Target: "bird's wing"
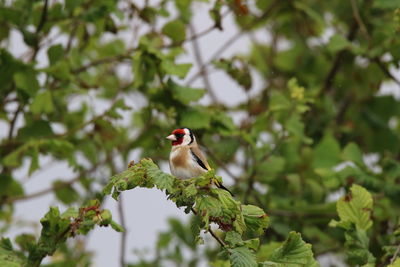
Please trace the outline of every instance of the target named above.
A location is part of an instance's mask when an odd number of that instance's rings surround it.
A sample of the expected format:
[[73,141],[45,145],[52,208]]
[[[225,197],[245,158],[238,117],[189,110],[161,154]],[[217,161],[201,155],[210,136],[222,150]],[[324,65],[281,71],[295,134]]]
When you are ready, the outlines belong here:
[[[208,163],[204,155],[198,146],[194,146],[190,148],[191,154],[192,154],[194,158],[201,167],[206,170],[210,170],[211,168]],[[213,183],[219,188],[223,189],[227,191],[233,196],[233,193],[220,183],[217,179],[213,179]]]
[[202,152],[199,148],[198,146],[194,146],[190,148],[191,153],[196,161],[202,168],[206,170],[210,170],[211,168],[208,163],[207,160]]

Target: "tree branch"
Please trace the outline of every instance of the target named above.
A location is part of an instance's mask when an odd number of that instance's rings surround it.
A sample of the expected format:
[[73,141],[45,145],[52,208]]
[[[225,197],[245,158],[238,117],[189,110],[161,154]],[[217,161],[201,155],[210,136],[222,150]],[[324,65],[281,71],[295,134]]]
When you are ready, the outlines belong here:
[[261,21],[269,17],[271,14],[279,4],[280,2],[279,0],[275,0],[264,12],[262,15],[247,25],[243,26],[243,28],[237,33],[230,38],[214,53],[208,61],[201,66],[199,71],[190,78],[186,84],[188,86],[190,86],[197,78],[201,77],[203,71],[202,70],[204,69],[209,65],[228,48],[235,43],[235,41],[239,39],[245,31],[256,25]]
[[[45,0],[43,8],[41,17],[37,28],[36,29],[36,35],[38,38],[38,34],[39,34],[43,27],[47,19],[48,4],[48,0]],[[37,42],[33,51],[30,61],[34,61],[40,48],[39,41],[39,37],[37,40]]]
[[126,230],[121,233],[121,237],[120,246],[121,246],[120,251],[120,265],[121,267],[125,267],[126,265],[125,260],[126,250],[127,234],[127,230],[125,220],[124,210],[123,199],[122,195],[121,195],[118,202],[118,210],[120,218],[120,222],[121,226]]
[[[324,81],[323,89],[320,92],[320,94],[324,93],[328,93],[331,91],[334,80],[335,77],[340,68],[345,52],[345,50],[342,50],[337,53],[330,70],[327,75]],[[352,41],[355,37],[358,27],[358,25],[356,21],[354,21],[350,28],[349,32],[347,36],[347,40]]]
[[132,49],[130,50],[128,50],[125,54],[108,57],[103,58],[94,60],[82,66],[71,71],[73,74],[77,74],[90,68],[93,67],[103,64],[108,63],[112,63],[112,62],[121,60],[126,59],[130,59],[130,53],[134,50]]
[[357,4],[355,0],[350,0],[352,8],[353,14],[353,16],[356,22],[357,22],[361,32],[368,41],[369,43],[371,40],[371,38],[361,17],[358,9]]
[[14,114],[12,119],[11,119],[9,132],[8,133],[8,140],[11,140],[13,136],[15,126],[17,118],[18,118],[19,113],[23,110],[24,106],[24,104],[20,103],[18,106],[18,107]]
[[397,247],[397,248],[393,256],[390,261],[390,264],[393,264],[395,261],[397,257],[400,252],[400,243]]
[[[204,85],[206,89],[210,95],[211,98],[214,103],[218,103],[218,100],[212,88],[210,80],[208,76],[207,69],[205,68],[200,49],[197,39],[193,39],[192,44],[194,52],[194,54],[197,64],[200,69],[200,74],[203,80]],[[193,35],[197,34],[196,33],[194,26],[191,24],[189,24],[189,27]]]
[[386,76],[394,81],[396,84],[400,86],[400,80],[397,79],[394,75],[390,73],[389,69],[386,67],[384,63],[377,58],[376,58],[372,61],[374,61]]
[[[226,247],[227,246],[225,242],[212,231],[210,227],[209,227],[208,231],[217,241],[222,247]],[[191,208],[191,211],[196,215],[198,215],[195,209],[194,211],[194,208]]]
[[8,204],[15,203],[15,202],[28,200],[39,197],[52,192],[59,189],[69,186],[78,181],[82,176],[80,175],[68,181],[54,185],[48,188],[31,194],[18,196],[6,198],[5,203]]

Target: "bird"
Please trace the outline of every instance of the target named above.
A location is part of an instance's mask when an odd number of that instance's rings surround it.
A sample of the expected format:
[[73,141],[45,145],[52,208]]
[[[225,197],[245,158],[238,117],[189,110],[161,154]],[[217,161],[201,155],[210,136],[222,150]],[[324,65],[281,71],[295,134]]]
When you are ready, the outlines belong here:
[[[169,157],[169,163],[171,174],[181,179],[188,179],[196,177],[212,169],[211,168],[207,161],[205,156],[199,147],[196,138],[191,129],[184,127],[173,130],[171,134],[165,138],[172,141],[172,146],[171,151]],[[227,191],[233,196],[230,190],[229,190],[218,181],[215,178],[214,184],[219,188],[223,189]]]

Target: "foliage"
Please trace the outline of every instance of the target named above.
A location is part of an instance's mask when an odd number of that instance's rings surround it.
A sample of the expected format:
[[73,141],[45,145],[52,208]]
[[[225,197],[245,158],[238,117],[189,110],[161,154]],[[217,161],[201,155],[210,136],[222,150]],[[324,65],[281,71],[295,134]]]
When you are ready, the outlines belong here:
[[[400,66],[400,8],[397,0],[374,0],[327,1],[227,0],[94,1],[85,0],[48,1],[2,0],[0,7],[0,231],[6,238],[12,229],[24,224],[15,217],[15,204],[51,193],[62,208],[52,207],[40,222],[41,236],[26,232],[11,239],[3,238],[0,244],[0,266],[38,266],[46,256],[53,255],[48,266],[89,266],[93,257],[74,235],[85,235],[96,226],[110,226],[119,232],[124,230],[101,205],[110,193],[117,200],[121,192],[138,187],[155,188],[164,191],[170,200],[187,213],[193,213],[188,224],[176,219],[169,219],[169,229],[159,234],[154,257],[140,257],[128,266],[195,266],[205,264],[212,266],[313,266],[319,264],[314,260],[335,254],[350,266],[399,266],[400,240],[400,107],[398,97],[392,93],[400,84],[396,74]],[[158,166],[167,162],[170,146],[163,137],[179,126],[192,127],[200,144],[206,145],[209,161],[214,169],[203,176],[183,181],[161,171]],[[51,185],[29,194],[23,177],[36,180],[53,162],[68,165],[74,176],[64,179],[52,177]],[[222,173],[234,196],[209,185]],[[247,50],[239,54],[228,54],[230,46],[249,38]],[[204,47],[203,38],[227,33],[226,41]],[[223,75],[225,88],[215,88],[214,70]],[[133,155],[138,155],[137,163],[124,170]],[[242,97],[237,101],[228,101],[235,91]],[[235,24],[236,34],[229,36],[231,26],[228,20]],[[203,25],[195,24],[200,13]]]

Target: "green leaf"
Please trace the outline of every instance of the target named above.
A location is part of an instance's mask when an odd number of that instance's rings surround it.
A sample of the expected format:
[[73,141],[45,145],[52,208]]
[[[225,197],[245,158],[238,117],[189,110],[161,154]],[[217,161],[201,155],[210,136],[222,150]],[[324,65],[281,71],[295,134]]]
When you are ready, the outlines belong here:
[[400,267],[400,258],[396,258],[396,260],[392,263],[387,266],[388,267]]
[[[369,250],[369,239],[367,234],[365,230],[361,229],[355,229],[353,224],[345,233],[345,246],[346,250],[345,250],[348,260],[351,265],[362,265],[370,263],[375,263],[376,260],[372,253]],[[376,265],[371,265],[374,266]]]
[[202,89],[196,89],[188,87],[180,86],[176,84],[169,80],[168,84],[172,91],[172,97],[183,104],[188,104],[193,101],[197,101],[201,99],[204,95],[206,90]]
[[226,242],[232,246],[242,245],[243,243],[243,241],[240,234],[237,232],[233,231],[229,231],[226,233],[225,240]]
[[301,120],[301,118],[298,114],[293,114],[287,121],[286,120],[285,127],[291,135],[292,136],[296,138],[303,139],[304,135],[304,124]]
[[290,232],[288,237],[286,241],[279,248],[275,249],[268,259],[266,266],[293,267],[304,266],[308,266],[312,267],[315,266],[319,266],[314,258],[313,253],[311,249],[311,245],[304,242],[302,239],[300,234],[295,232]]
[[[351,188],[349,193],[345,196],[338,200],[337,205],[337,211],[341,222],[350,222],[355,224],[357,229],[361,229],[366,230],[372,226],[371,213],[373,202],[371,194],[364,188],[358,185],[353,184]],[[335,224],[332,225],[335,226]]]
[[110,223],[110,225],[115,231],[120,232],[124,232],[125,230],[121,225],[112,220]]
[[313,166],[315,169],[322,168],[331,168],[340,163],[340,153],[341,155],[340,147],[338,143],[334,137],[330,134],[326,134],[319,144],[315,147],[314,151],[313,160]]
[[336,34],[332,36],[328,43],[327,47],[330,52],[334,53],[343,49],[346,48],[350,47],[351,43],[344,37],[341,35]]
[[[219,61],[215,61],[214,64],[217,68],[224,70],[230,77],[246,90],[250,89],[252,85],[252,78],[250,72],[249,66],[245,63],[245,61],[239,58],[234,58],[232,59],[220,59]],[[240,63],[240,67],[236,66]]]
[[281,93],[280,92],[276,92],[274,91],[271,96],[269,106],[270,104],[270,109],[271,111],[275,111],[286,110],[291,108],[291,103],[289,99]]
[[373,7],[381,9],[386,9],[392,11],[397,8],[399,8],[399,3],[395,0],[377,0],[373,2]]
[[256,206],[252,205],[242,205],[241,207],[245,222],[248,229],[255,232],[259,235],[261,235],[269,225],[269,218],[267,214],[260,208]]
[[180,78],[181,79],[185,78],[192,66],[192,64],[188,63],[181,64],[177,64],[172,61],[165,59],[161,61],[161,67],[166,73],[170,75],[174,75]]
[[363,161],[363,157],[362,153],[357,144],[353,143],[349,143],[344,149],[342,153],[342,157],[344,161],[345,160],[351,161],[359,165],[364,165]]
[[52,65],[53,65],[59,61],[64,55],[64,50],[62,45],[61,44],[57,44],[50,47],[47,51],[48,57],[51,66]]
[[20,89],[21,89],[29,95],[34,96],[39,89],[39,82],[37,81],[36,74],[34,71],[30,70],[26,70],[23,72],[18,72],[14,74],[14,79],[16,86]]
[[222,215],[222,209],[219,201],[215,198],[211,196],[207,195],[197,195],[195,204],[196,202],[195,208],[197,211],[201,216],[202,220],[205,224],[205,228],[208,229],[209,221],[210,223],[209,217],[218,217]]
[[250,249],[256,252],[258,249],[260,245],[260,239],[258,238],[254,238],[249,240],[244,241],[244,245]]
[[185,25],[182,21],[177,19],[178,20],[173,20],[165,24],[162,29],[162,33],[166,35],[170,38],[171,38],[174,43],[179,43],[186,39],[186,29]]
[[151,161],[145,161],[141,164],[146,168],[147,174],[153,181],[157,188],[161,190],[166,190],[170,192],[174,190],[173,186],[176,179],[174,176],[168,174],[161,171],[156,164],[155,164]]
[[22,267],[27,266],[25,260],[22,259],[19,254],[18,254],[11,249],[6,249],[2,246],[1,248],[0,246],[0,266],[9,267]]
[[29,176],[36,170],[40,167],[39,164],[39,151],[38,146],[33,146],[31,152],[31,162],[28,173]]
[[79,199],[79,195],[75,189],[69,183],[62,181],[58,180],[53,183],[53,188],[55,188],[54,192],[57,198],[62,202],[67,205],[71,204],[75,202]]
[[234,267],[254,267],[258,266],[255,256],[247,247],[236,247],[238,248],[231,249],[229,250],[230,254],[230,258],[231,266]]
[[180,125],[184,125],[184,126],[189,128],[194,129],[208,128],[210,125],[211,117],[207,111],[196,108],[190,108],[182,113],[181,116]]
[[51,91],[47,90],[43,92],[36,95],[30,107],[30,111],[31,110],[33,114],[39,114],[43,113],[48,114],[52,113],[54,110],[54,105],[53,103]]

